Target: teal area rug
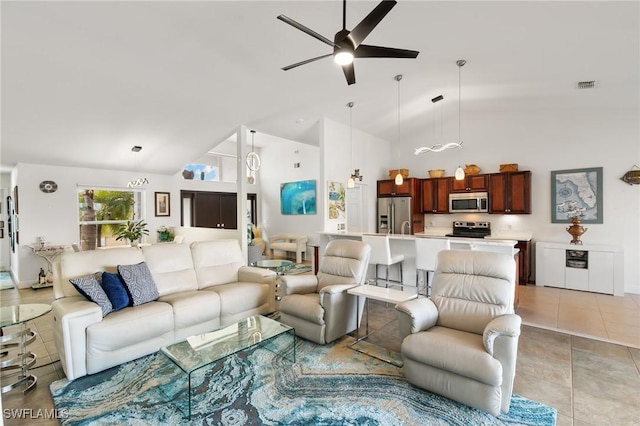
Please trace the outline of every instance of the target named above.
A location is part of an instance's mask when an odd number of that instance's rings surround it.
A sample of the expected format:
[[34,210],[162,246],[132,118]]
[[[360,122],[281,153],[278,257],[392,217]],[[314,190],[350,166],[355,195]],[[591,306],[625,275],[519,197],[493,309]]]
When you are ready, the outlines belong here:
[[99,373],[69,382],[65,379],[51,383],[50,388],[56,408],[64,413],[62,425],[181,425],[185,424],[212,425],[444,425],[555,425],[555,409],[514,394],[509,413],[496,417],[414,387],[404,380],[401,369],[354,351],[346,346],[353,338],[346,337],[336,343],[322,346],[299,339],[296,344],[296,364],[264,348],[229,357],[194,379],[197,391],[192,408],[192,420],[187,421],[178,407],[182,374],[162,354],[154,354]]
[[311,266],[306,265],[302,264],[296,264],[290,268],[286,270],[285,275],[294,275],[306,273],[311,271]]
[[0,290],[9,289],[10,289],[14,288],[14,284],[10,274],[11,273],[3,271],[1,272],[0,273]]

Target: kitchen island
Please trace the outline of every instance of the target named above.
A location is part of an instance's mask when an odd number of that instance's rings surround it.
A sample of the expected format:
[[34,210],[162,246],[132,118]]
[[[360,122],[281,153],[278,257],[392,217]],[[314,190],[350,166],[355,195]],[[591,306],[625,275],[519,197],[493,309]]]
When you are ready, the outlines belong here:
[[[403,266],[403,283],[407,291],[416,291],[416,259],[415,238],[448,238],[452,250],[473,250],[499,252],[515,257],[519,255],[518,240],[506,239],[501,239],[493,237],[475,238],[446,237],[446,228],[436,228],[412,235],[408,234],[389,234],[391,252],[403,254],[405,258]],[[363,233],[337,231],[339,232],[318,232],[320,253],[323,253],[328,242],[335,239],[348,239],[361,240]],[[399,269],[398,265],[391,265],[390,270],[390,279],[399,280]],[[373,278],[375,274],[375,269],[371,264],[367,274],[367,278]],[[387,235],[385,234],[365,233],[371,235]]]

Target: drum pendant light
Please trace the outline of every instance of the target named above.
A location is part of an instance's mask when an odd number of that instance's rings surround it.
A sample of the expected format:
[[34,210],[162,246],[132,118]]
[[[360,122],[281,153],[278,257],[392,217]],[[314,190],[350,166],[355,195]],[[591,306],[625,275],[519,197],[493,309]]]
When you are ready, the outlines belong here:
[[[461,59],[456,62],[459,69],[459,114],[458,137],[458,143],[462,146],[461,131],[461,68],[466,64],[466,60]],[[459,165],[455,172],[455,180],[462,180],[465,178],[465,174],[464,170],[460,165],[460,154],[459,157]]]

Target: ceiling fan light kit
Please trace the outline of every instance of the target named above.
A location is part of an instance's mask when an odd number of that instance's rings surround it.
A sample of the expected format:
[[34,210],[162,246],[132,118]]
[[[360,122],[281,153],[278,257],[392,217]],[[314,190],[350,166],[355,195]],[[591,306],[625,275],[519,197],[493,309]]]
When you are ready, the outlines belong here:
[[359,23],[350,31],[346,29],[346,0],[343,0],[343,10],[342,29],[335,34],[333,41],[290,18],[284,15],[278,15],[278,19],[330,46],[334,49],[333,53],[323,55],[305,60],[282,68],[284,71],[331,56],[337,64],[341,65],[348,85],[356,84],[353,62],[354,58],[417,58],[419,51],[361,44],[365,39],[398,2],[394,0],[383,0]]

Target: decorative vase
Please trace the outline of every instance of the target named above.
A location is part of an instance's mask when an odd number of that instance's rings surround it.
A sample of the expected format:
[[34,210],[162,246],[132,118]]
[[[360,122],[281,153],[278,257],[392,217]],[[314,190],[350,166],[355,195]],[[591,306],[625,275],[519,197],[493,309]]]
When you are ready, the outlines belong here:
[[573,217],[572,222],[572,226],[567,227],[566,230],[573,237],[569,244],[577,244],[582,245],[582,241],[580,240],[580,236],[586,232],[588,228],[584,228],[584,227],[580,225],[581,221],[580,217]]

